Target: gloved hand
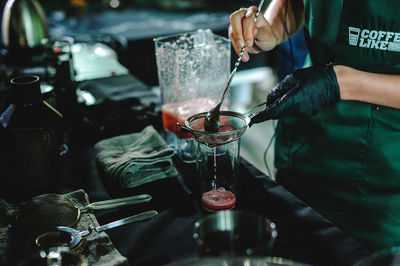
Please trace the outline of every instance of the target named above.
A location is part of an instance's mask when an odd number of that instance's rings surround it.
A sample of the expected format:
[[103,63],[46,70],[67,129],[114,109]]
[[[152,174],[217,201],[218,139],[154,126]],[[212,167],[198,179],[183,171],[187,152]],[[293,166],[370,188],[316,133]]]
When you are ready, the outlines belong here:
[[288,75],[271,91],[267,97],[266,108],[260,113],[251,119],[251,124],[262,122],[266,120],[283,118],[292,116],[299,117],[309,117],[315,115],[325,107],[340,100],[340,91],[333,65],[315,66],[298,70]]

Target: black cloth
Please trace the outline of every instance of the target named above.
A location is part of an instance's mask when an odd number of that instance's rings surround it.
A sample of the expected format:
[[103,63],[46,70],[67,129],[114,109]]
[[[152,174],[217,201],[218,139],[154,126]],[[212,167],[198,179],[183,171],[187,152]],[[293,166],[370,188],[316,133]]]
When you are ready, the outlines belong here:
[[[199,259],[196,243],[192,238],[194,222],[208,214],[200,206],[199,194],[197,190],[195,164],[184,164],[175,157],[175,163],[180,174],[179,178],[161,180],[132,189],[123,189],[113,186],[100,178],[96,168],[94,149],[90,146],[72,147],[68,155],[64,159],[59,169],[58,184],[48,193],[66,193],[82,188],[86,191],[91,202],[136,194],[145,193],[152,195],[153,199],[149,203],[93,212],[101,225],[147,210],[154,209],[160,212],[157,216],[145,222],[129,224],[106,231],[113,243],[123,256],[127,257],[130,265],[163,265]],[[253,166],[242,159],[239,169],[241,180],[238,186],[236,209],[254,212],[271,219],[277,226],[278,236],[272,255],[315,265],[352,265],[357,261],[370,255],[369,251],[329,222],[292,194],[259,171]]]
[[[196,244],[192,236],[195,221],[208,214],[201,208],[195,180],[196,173],[194,164],[184,164],[175,157],[175,164],[181,175],[179,179],[164,179],[135,188],[123,190],[112,186],[101,180],[96,169],[94,151],[92,147],[78,147],[71,150],[70,157],[66,158],[63,166],[60,170],[60,177],[59,187],[50,192],[59,193],[66,193],[83,187],[88,194],[91,202],[141,193],[150,193],[153,197],[151,202],[143,204],[93,212],[100,225],[132,215],[145,210],[155,209],[160,212],[156,217],[144,222],[134,223],[111,229],[106,232],[115,246],[122,255],[126,257],[131,265],[165,265],[197,260],[199,255]],[[242,159],[239,171],[242,179],[238,188],[236,209],[254,212],[269,218],[277,225],[278,236],[272,255],[315,265],[352,265],[357,261],[370,255],[369,251],[322,217],[292,194]]]
[[[123,256],[127,257],[131,265],[164,265],[199,259],[199,255],[192,235],[195,221],[208,214],[200,206],[199,186],[196,181],[197,173],[195,164],[188,164],[181,162],[178,158],[174,158],[175,165],[180,174],[178,178],[171,178],[160,180],[130,189],[123,189],[112,185],[101,179],[96,167],[95,153],[92,143],[95,138],[91,135],[92,140],[75,142],[70,148],[69,152],[61,158],[54,179],[54,183],[45,193],[66,193],[83,188],[88,195],[91,202],[143,193],[148,193],[154,198],[149,203],[93,212],[100,224],[105,224],[137,213],[145,210],[156,209],[159,213],[156,217],[144,222],[129,224],[106,231],[115,246]],[[236,209],[254,212],[271,219],[277,225],[278,237],[272,255],[315,265],[351,265],[360,259],[370,255],[369,251],[318,214],[303,202],[241,158],[239,170],[240,181],[238,185]],[[10,189],[1,195],[6,201],[16,203],[23,200],[19,194]],[[112,134],[116,134],[122,131],[113,129]],[[124,117],[123,121],[127,122],[132,121]]]
[[[94,143],[102,139],[134,132],[139,132],[149,124],[152,124],[155,128],[159,130],[162,124],[160,113],[160,105],[161,107],[160,97],[154,94],[149,87],[132,75],[125,75],[99,79],[84,81],[78,84],[78,88],[83,91],[90,93],[95,99],[95,103],[88,106],[84,104],[81,105],[82,113],[86,119],[96,128],[86,139],[92,143]],[[82,139],[82,134],[79,134],[79,138]]]
[[[119,210],[98,212],[96,216],[101,224],[142,210],[155,209],[159,211],[159,215],[144,223],[130,224],[108,231],[109,236],[122,255],[126,256],[132,265],[158,265],[173,264],[198,259],[199,257],[196,244],[192,236],[194,223],[203,216],[209,214],[201,208],[194,178],[196,177],[195,164],[184,164],[175,157],[175,163],[181,174],[180,179],[170,179],[159,181],[131,190],[124,190],[105,184],[104,191],[100,190],[99,180],[96,173],[92,172],[91,180],[97,189],[93,191],[97,197],[118,196],[142,193],[150,193],[153,197],[152,202],[132,207],[127,207]],[[238,189],[236,209],[254,212],[271,219],[277,225],[278,235],[272,255],[315,265],[352,265],[357,261],[369,255],[370,252],[325,219],[284,188],[263,174],[242,158],[240,168],[241,180]]]

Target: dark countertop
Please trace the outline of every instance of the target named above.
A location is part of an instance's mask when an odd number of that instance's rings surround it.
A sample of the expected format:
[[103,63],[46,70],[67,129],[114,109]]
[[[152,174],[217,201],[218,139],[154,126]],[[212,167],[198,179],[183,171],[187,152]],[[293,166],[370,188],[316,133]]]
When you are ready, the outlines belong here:
[[[147,85],[152,86],[158,85],[158,81],[154,45],[153,39],[157,37],[195,31],[199,29],[210,29],[216,34],[227,38],[230,14],[237,8],[233,7],[231,11],[167,11],[152,9],[136,9],[112,10],[98,12],[80,17],[71,17],[64,20],[56,20],[55,16],[49,18],[49,31],[52,39],[58,39],[64,36],[70,36],[74,38],[76,42],[100,42],[105,43],[111,47],[117,52],[120,63],[124,65],[128,70]],[[241,65],[241,69],[245,69],[270,64],[274,59],[274,51],[252,55],[252,61]],[[237,54],[232,50],[232,67],[237,58]]]
[[[171,178],[160,180],[131,189],[124,189],[113,186],[100,177],[96,167],[95,154],[92,143],[99,137],[107,137],[107,135],[96,136],[88,134],[85,141],[76,141],[59,165],[56,186],[45,192],[66,193],[83,188],[89,196],[91,202],[137,194],[148,193],[153,197],[152,201],[144,204],[94,212],[99,224],[104,224],[146,210],[155,209],[160,213],[151,220],[139,223],[129,224],[107,231],[113,243],[123,256],[127,257],[131,265],[162,265],[182,262],[199,258],[196,244],[192,236],[195,221],[208,214],[201,208],[198,195],[194,181],[197,173],[194,164],[185,164],[175,157],[174,162],[180,174],[179,178]],[[315,265],[350,265],[371,254],[363,246],[326,220],[294,195],[262,173],[242,158],[239,169],[240,182],[238,186],[236,209],[249,211],[260,214],[272,220],[277,226],[278,236],[272,255]],[[101,110],[106,113],[114,106],[109,104]],[[128,116],[122,116],[120,121],[130,120],[132,113]],[[12,187],[7,191],[3,188],[4,192],[13,192]],[[147,90],[140,83],[140,90]],[[109,127],[116,129],[113,123]],[[81,137],[79,130],[76,134]]]
[[[91,177],[88,181],[89,188],[88,192],[91,199],[98,200],[113,196],[119,196],[143,193],[150,193],[153,197],[153,201],[144,205],[115,211],[95,212],[100,224],[123,217],[131,213],[151,209],[159,210],[159,215],[145,223],[128,225],[108,231],[109,236],[122,255],[126,256],[132,265],[159,265],[180,263],[186,261],[195,260],[199,258],[196,244],[192,236],[194,223],[200,218],[209,214],[202,209],[191,180],[196,176],[195,165],[183,163],[175,157],[175,163],[181,174],[181,180],[174,179],[159,181],[136,189],[126,190],[111,187],[104,183],[98,183],[101,179],[95,171],[91,171]],[[312,209],[284,188],[260,172],[253,166],[242,159],[239,172],[242,179],[238,189],[236,209],[257,213],[270,219],[277,224],[278,237],[271,255],[314,265],[352,265],[357,261],[369,255],[369,251],[322,217]],[[93,165],[93,154],[89,151],[89,163]]]

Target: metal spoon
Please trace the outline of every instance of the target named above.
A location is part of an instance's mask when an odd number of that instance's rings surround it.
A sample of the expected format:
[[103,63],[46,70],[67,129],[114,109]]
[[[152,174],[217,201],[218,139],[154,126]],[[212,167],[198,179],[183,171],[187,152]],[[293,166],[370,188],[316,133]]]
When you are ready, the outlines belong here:
[[[208,111],[204,121],[204,127],[205,131],[214,132],[218,132],[219,128],[220,116],[220,109],[225,97],[225,95],[228,89],[229,88],[233,77],[236,72],[241,60],[247,45],[243,45],[239,54],[239,56],[234,66],[234,68],[232,72],[231,72],[227,83],[221,98],[219,102],[215,107]],[[254,25],[258,17],[263,4],[264,0],[261,0],[258,6],[258,9],[255,15],[255,16],[253,23]]]

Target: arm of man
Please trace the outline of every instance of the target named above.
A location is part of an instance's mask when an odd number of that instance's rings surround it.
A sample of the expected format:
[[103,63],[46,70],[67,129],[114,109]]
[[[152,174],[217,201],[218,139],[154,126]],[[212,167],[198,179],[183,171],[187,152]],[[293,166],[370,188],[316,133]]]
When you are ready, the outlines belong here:
[[340,65],[336,65],[334,68],[339,86],[340,90],[340,98],[343,100],[354,100],[385,106],[396,108],[400,108],[400,75],[392,74],[380,74],[367,72]]
[[304,4],[302,0],[272,0],[264,15],[260,15],[254,26],[253,23],[255,14],[257,11],[257,6],[252,6],[248,8],[242,8],[231,15],[230,20],[230,24],[228,31],[228,35],[237,54],[239,54],[242,47],[246,44],[246,50],[242,58],[245,63],[249,60],[249,53],[258,53],[262,51],[269,51],[281,43],[287,40],[289,36],[294,34],[302,27],[303,23]]
[[[344,66],[328,64],[298,70],[290,74],[283,80],[269,93],[265,110],[252,119],[252,123],[258,123],[270,119],[277,119],[290,116],[307,117],[314,115],[319,112],[326,106],[341,100],[355,100],[389,107],[400,108],[400,75],[380,74],[365,72]],[[270,50],[285,41],[302,27],[303,21],[304,6],[302,0],[272,0],[264,16],[259,16],[254,26],[253,24],[254,16],[258,7],[242,8],[231,15],[231,23],[228,32],[234,48],[238,54],[245,43],[247,48],[242,61],[249,61],[249,53],[256,53]]]
[[267,97],[266,109],[252,119],[251,124],[258,123],[271,119],[276,119],[293,116],[300,117],[309,117],[315,115],[328,105],[341,100],[352,100],[396,108],[400,108],[400,75],[392,74],[380,74],[362,71],[347,66],[327,64],[329,65],[315,66],[299,69],[288,75],[280,82],[274,88]]

